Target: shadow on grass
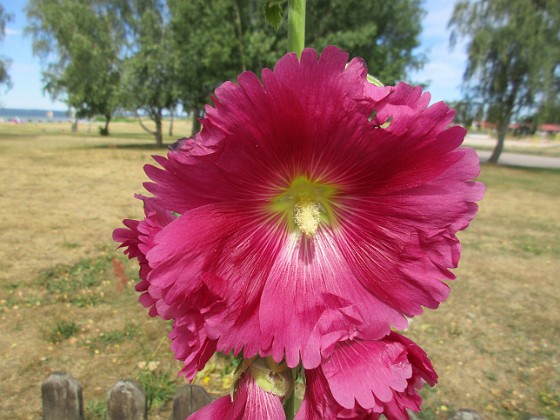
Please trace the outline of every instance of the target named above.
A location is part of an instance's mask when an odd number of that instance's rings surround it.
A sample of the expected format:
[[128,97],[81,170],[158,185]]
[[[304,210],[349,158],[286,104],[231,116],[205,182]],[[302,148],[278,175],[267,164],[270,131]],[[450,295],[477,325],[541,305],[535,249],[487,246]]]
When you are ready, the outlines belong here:
[[488,162],[481,162],[481,168],[487,167],[492,168],[505,168],[522,171],[529,172],[535,174],[545,174],[560,175],[560,168],[553,168],[533,167],[517,165],[505,164],[499,162],[496,164]]
[[163,151],[167,150],[172,143],[164,143],[162,147],[159,147],[155,144],[141,143],[119,144],[115,144],[109,143],[105,144],[101,144],[87,147],[87,149],[108,149],[131,150],[152,150]]
[[24,139],[24,138],[28,139],[33,140],[40,136],[40,134],[31,133],[14,133],[10,132],[6,133],[7,132],[3,132],[1,133],[0,134],[0,140],[5,140],[7,141],[12,140],[15,138],[19,138]]

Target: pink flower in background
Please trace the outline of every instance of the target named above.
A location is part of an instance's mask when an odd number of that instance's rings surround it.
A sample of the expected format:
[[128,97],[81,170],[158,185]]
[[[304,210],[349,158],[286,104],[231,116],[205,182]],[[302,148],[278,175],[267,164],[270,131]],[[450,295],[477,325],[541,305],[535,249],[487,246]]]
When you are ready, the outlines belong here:
[[339,343],[330,357],[322,362],[319,367],[305,372],[306,380],[306,393],[295,420],[317,420],[343,418],[359,418],[378,419],[382,413],[390,420],[397,420],[408,418],[407,409],[419,412],[421,399],[417,392],[425,383],[434,386],[438,378],[425,352],[410,340],[392,331],[388,337],[378,341],[353,341]]

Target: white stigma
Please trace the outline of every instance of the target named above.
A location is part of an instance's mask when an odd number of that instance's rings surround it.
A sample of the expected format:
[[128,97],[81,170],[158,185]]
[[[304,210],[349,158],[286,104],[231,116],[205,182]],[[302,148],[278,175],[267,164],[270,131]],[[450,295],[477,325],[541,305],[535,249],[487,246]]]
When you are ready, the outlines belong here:
[[297,203],[294,208],[294,216],[295,222],[302,233],[303,232],[306,236],[311,237],[315,233],[319,225],[320,221],[320,213],[318,205],[316,203],[306,200]]

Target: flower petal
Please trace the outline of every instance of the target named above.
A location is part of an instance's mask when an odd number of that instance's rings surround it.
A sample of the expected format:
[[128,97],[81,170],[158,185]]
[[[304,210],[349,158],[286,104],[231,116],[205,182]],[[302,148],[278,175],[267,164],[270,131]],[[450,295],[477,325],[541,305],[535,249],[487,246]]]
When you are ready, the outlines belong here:
[[113,232],[113,239],[117,242],[121,242],[120,247],[126,247],[125,253],[130,258],[137,258],[139,262],[140,268],[139,273],[140,281],[136,284],[135,289],[141,293],[139,300],[142,305],[150,309],[149,313],[151,317],[163,313],[167,308],[156,300],[153,293],[148,292],[150,285],[148,278],[151,271],[146,255],[154,245],[153,241],[155,237],[160,230],[175,219],[172,213],[159,206],[152,198],[136,195],[137,198],[143,201],[144,205],[145,219],[141,221],[127,219],[122,222],[128,227],[117,229]]
[[257,385],[253,377],[247,371],[239,380],[235,393],[232,400],[229,396],[223,397],[215,401],[188,417],[189,420],[283,420],[286,419],[281,401],[279,397],[271,393],[265,391]]
[[399,343],[382,341],[356,341],[341,343],[329,359],[323,362],[321,366],[333,395],[337,402],[344,407],[350,409],[357,403],[365,409],[372,409],[380,407],[382,403],[391,401],[394,392],[403,392],[407,386],[407,380],[412,374],[412,368],[406,357],[405,347]]
[[167,208],[181,214],[196,207],[220,202],[253,201],[269,197],[271,187],[278,187],[294,174],[312,172],[319,177],[325,169],[325,163],[341,153],[341,149],[352,150],[352,139],[359,139],[361,130],[369,128],[370,100],[366,94],[366,70],[362,61],[356,59],[346,68],[348,53],[333,47],[327,47],[318,60],[316,51],[309,49],[303,52],[301,63],[294,54],[287,54],[279,60],[273,71],[265,69],[262,73],[262,83],[252,72],[245,72],[238,77],[238,85],[227,81],[216,90],[214,107],[208,107],[203,130],[192,139],[182,139],[168,154],[167,159],[158,159],[161,169],[151,165],[145,167],[146,173],[155,182],[144,184],[155,196],[156,201]]
[[[356,279],[346,260],[336,247],[330,232],[324,230],[310,240],[303,236],[291,236],[283,247],[270,272],[263,292],[259,316],[264,341],[272,340],[272,356],[279,362],[285,355],[288,366],[295,367],[299,362],[300,353],[304,368],[315,368],[321,361],[321,350],[331,347],[334,340],[347,339],[358,332],[369,338],[380,338],[388,333],[390,324],[402,326],[406,325],[402,316],[366,290]],[[344,316],[344,323],[336,322]]]
[[216,400],[205,406],[188,417],[187,416],[187,420],[236,420],[229,416],[232,405],[232,401],[229,395],[220,398]]
[[433,386],[438,378],[423,350],[410,340],[392,331],[386,338],[374,341],[349,341],[340,343],[330,358],[326,358],[319,367],[305,371],[306,383],[306,391],[299,411],[296,416],[296,420],[343,419],[378,419],[382,413],[388,420],[400,420],[410,418],[407,410],[418,411],[422,400],[417,391],[427,382]]

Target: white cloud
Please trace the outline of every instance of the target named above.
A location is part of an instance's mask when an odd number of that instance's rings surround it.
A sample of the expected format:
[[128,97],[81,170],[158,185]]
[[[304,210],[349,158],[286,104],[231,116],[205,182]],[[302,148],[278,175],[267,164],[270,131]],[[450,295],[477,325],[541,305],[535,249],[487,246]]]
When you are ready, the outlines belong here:
[[5,35],[8,36],[15,36],[20,35],[22,34],[22,30],[18,29],[15,29],[7,27],[6,29],[5,27]]
[[423,30],[421,36],[421,48],[423,48],[428,60],[424,68],[411,74],[410,79],[417,82],[429,82],[428,90],[432,95],[432,102],[443,100],[452,100],[459,99],[461,95],[460,88],[467,60],[464,43],[459,43],[451,50],[449,46],[450,31],[446,28],[454,8],[454,2],[446,0],[428,0],[425,5],[427,13],[423,21]]

